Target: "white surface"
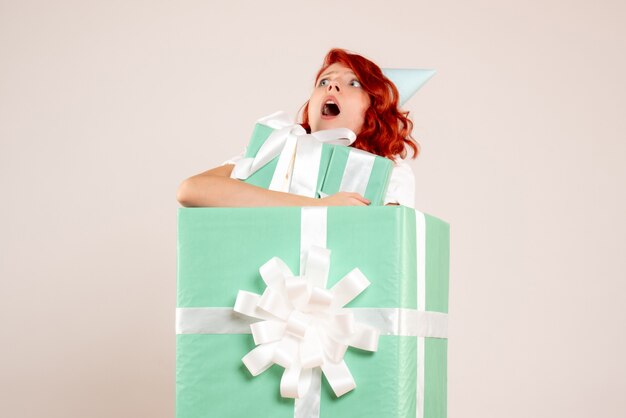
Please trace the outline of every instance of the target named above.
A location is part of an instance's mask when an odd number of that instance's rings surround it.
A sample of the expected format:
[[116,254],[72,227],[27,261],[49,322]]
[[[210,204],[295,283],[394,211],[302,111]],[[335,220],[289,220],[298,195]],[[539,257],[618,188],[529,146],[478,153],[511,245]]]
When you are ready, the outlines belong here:
[[626,4],[622,1],[448,1],[383,3],[363,1],[275,2],[123,1],[92,2],[26,0],[0,3],[0,311],[0,401],[3,417],[172,417],[174,413],[174,323],[176,260],[176,189],[183,179],[215,166],[244,147],[257,117],[281,108],[295,113],[307,99],[323,56],[334,45],[362,53],[384,67],[433,68],[438,72],[407,104],[423,153],[410,163],[416,175],[416,208],[450,222],[452,235],[449,338],[449,417],[622,418],[626,409],[626,371],[625,248],[626,120]]

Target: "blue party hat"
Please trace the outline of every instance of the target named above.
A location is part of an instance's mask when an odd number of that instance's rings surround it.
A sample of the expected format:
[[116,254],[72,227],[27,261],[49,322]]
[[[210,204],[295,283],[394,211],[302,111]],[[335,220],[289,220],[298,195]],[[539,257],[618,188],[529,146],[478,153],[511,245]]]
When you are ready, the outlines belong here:
[[402,106],[407,101],[435,74],[435,70],[429,69],[398,69],[382,68],[384,75],[390,79],[395,85],[399,93],[399,106]]

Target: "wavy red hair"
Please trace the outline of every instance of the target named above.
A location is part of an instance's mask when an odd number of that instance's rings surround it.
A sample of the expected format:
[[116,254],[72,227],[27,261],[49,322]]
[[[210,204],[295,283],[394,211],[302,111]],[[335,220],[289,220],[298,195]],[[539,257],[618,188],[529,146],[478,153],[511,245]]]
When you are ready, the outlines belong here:
[[[331,65],[337,63],[349,68],[355,73],[363,89],[369,94],[371,106],[366,110],[363,127],[352,146],[377,155],[392,159],[398,156],[404,159],[407,155],[407,147],[413,151],[412,158],[416,158],[419,153],[419,145],[411,135],[413,124],[408,118],[409,112],[398,109],[399,93],[394,84],[383,74],[381,69],[373,62],[357,54],[351,53],[343,49],[330,49],[325,57],[322,66],[316,75],[315,80]],[[303,108],[302,121],[301,125],[310,133],[308,114],[308,100]]]

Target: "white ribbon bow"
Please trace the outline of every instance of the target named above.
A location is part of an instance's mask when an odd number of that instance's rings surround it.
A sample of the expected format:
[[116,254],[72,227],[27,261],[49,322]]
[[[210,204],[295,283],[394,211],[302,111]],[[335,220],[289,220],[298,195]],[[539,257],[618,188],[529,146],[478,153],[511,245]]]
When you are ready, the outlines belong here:
[[317,197],[317,180],[323,143],[347,146],[351,145],[356,139],[356,134],[347,128],[323,130],[307,134],[303,127],[291,120],[285,112],[280,111],[260,119],[256,122],[266,125],[274,129],[274,130],[260,148],[255,157],[244,158],[238,161],[233,170],[232,176],[243,181],[275,158],[280,155],[269,189],[297,194],[309,197]]
[[273,257],[259,269],[267,288],[262,295],[240,290],[234,307],[235,312],[263,320],[250,325],[254,341],[258,346],[241,359],[253,376],[257,376],[275,363],[285,368],[280,385],[281,396],[291,398],[301,398],[306,394],[311,383],[312,368],[320,367],[336,395],[341,396],[357,386],[343,358],[348,346],[370,351],[377,351],[379,332],[376,328],[355,322],[353,312],[342,307],[361,293],[370,283],[358,268],[351,271],[330,289],[326,289],[330,260],[330,250],[312,245],[308,253],[304,277],[295,277],[287,265],[279,257]]

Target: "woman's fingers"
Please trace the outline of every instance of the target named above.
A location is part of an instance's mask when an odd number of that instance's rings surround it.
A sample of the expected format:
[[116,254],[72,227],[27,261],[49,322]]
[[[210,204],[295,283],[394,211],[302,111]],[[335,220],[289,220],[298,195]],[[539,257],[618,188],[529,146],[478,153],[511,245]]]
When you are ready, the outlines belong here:
[[352,192],[342,192],[345,193],[347,197],[348,196],[354,201],[359,203],[355,203],[355,205],[369,205],[371,202],[358,193]]
[[321,199],[324,205],[331,206],[365,206],[371,203],[368,199],[366,199],[358,193],[350,192],[339,192],[335,194]]
[[362,202],[365,205],[369,205],[371,202],[369,200],[357,193],[353,193],[355,194],[355,198]]

